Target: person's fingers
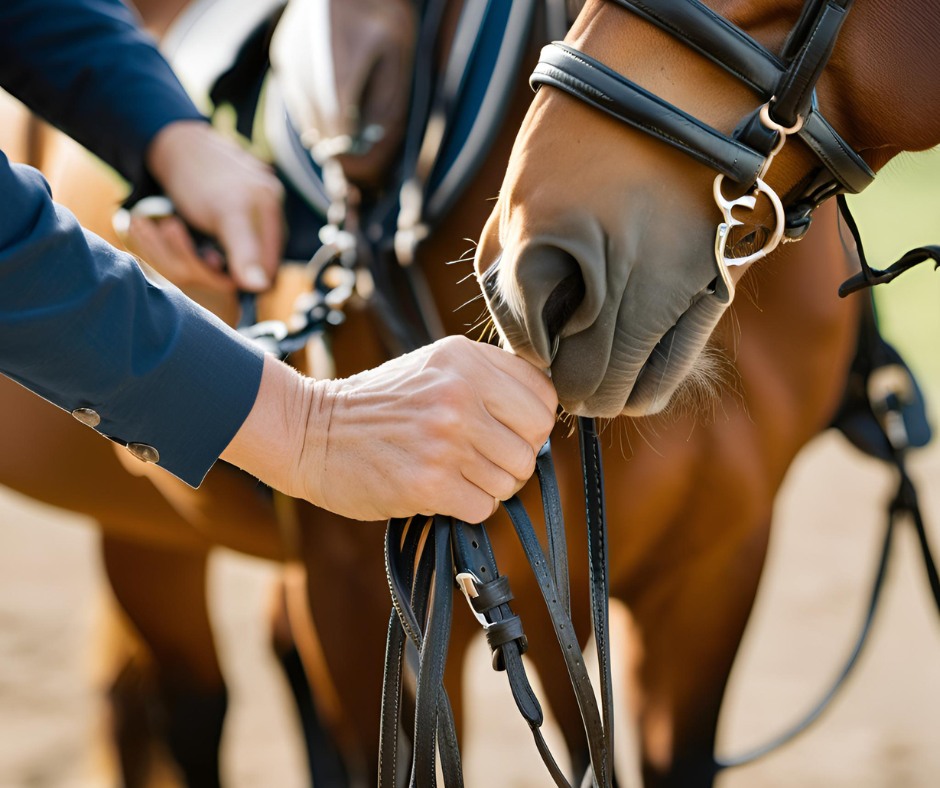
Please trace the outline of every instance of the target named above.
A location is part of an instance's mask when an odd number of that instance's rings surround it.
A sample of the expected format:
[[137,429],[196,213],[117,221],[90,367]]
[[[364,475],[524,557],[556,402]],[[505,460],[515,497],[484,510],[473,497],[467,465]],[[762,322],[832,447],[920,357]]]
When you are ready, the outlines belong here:
[[231,291],[233,285],[228,277],[206,266],[198,256],[188,231],[182,221],[176,217],[156,219],[132,215],[127,230],[127,246],[162,275],[179,286],[199,285],[223,292]]
[[250,212],[242,211],[233,211],[224,215],[220,220],[218,235],[225,254],[231,275],[241,289],[252,292],[262,291],[270,287],[271,279],[259,263],[261,250]]
[[219,262],[221,257],[215,250],[207,249],[206,254],[215,256],[216,260],[208,259],[198,252],[189,231],[183,222],[175,216],[160,221],[158,230],[164,237],[168,251],[185,271],[184,277],[187,284],[197,285],[224,292],[229,292],[235,287],[231,278],[221,272]]
[[540,371],[526,361],[496,347],[474,342],[462,337],[451,337],[434,344],[438,356],[436,364],[461,378],[474,389],[490,414],[523,438],[537,451],[548,436],[553,426],[557,409],[557,396],[548,378]]
[[525,483],[528,478],[523,469],[521,478],[505,469],[501,463],[494,462],[483,454],[479,454],[472,462],[467,462],[461,470],[463,476],[466,480],[479,488],[490,497],[501,501],[509,498],[517,492]]
[[530,390],[540,399],[547,409],[554,413],[558,404],[557,395],[549,377],[544,372],[525,360],[507,351],[492,345],[474,342],[467,340],[477,347],[479,352],[487,361],[513,378]]
[[498,508],[499,502],[476,485],[466,480],[461,483],[455,483],[445,496],[441,497],[436,506],[432,507],[435,511],[425,510],[426,504],[421,504],[422,514],[441,514],[454,517],[469,523],[480,523],[492,516]]
[[[514,480],[523,483],[534,473],[537,450],[544,441],[534,446],[511,429],[495,419],[484,416],[481,424],[473,429],[467,437],[482,460],[489,463]],[[493,496],[504,499],[515,492],[517,488],[512,489],[508,494],[503,495],[500,490],[485,484],[480,485]],[[480,482],[474,476],[475,484]]]

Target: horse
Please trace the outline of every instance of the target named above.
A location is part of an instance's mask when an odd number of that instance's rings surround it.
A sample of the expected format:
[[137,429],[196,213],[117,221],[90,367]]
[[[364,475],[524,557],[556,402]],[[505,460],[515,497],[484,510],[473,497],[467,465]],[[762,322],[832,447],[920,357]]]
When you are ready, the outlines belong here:
[[[664,541],[635,534],[625,552],[638,557],[632,569],[612,566],[612,589],[628,602],[646,642],[656,642],[657,615],[685,621],[675,640],[645,652],[641,719],[646,783],[653,785],[708,785],[715,778],[711,755],[719,694],[703,687],[701,662],[713,661],[714,677],[725,674],[763,557],[771,494],[796,450],[831,414],[840,392],[808,372],[819,362],[843,369],[856,305],[835,298],[839,263],[828,270],[834,279],[807,287],[807,270],[794,265],[792,245],[758,263],[752,258],[790,222],[783,208],[805,199],[801,219],[836,191],[857,190],[898,152],[924,149],[940,143],[940,122],[923,108],[940,106],[937,68],[926,52],[940,21],[936,9],[872,2],[845,12],[850,3],[654,3],[588,0],[562,46],[544,55],[532,81],[541,85],[523,124],[497,202],[477,249],[475,270],[504,344],[550,369],[563,407],[577,415],[646,417],[663,409],[700,360],[706,342],[733,349],[740,391],[752,424],[732,455],[742,462],[721,467],[726,491],[753,513],[736,518],[735,535],[725,544],[726,521],[709,534],[692,517],[681,537],[695,556],[676,573],[676,585],[651,596],[635,579],[678,554],[678,544],[664,554]],[[775,100],[741,58],[728,69],[731,38],[782,72],[803,58],[822,69],[820,41],[830,44],[845,20],[812,97],[814,79],[801,72],[799,117],[794,117],[792,101],[774,121]],[[756,192],[747,194],[755,179],[729,176],[721,141],[710,148],[691,139],[704,123],[723,141],[738,127],[746,157],[761,105],[766,106],[776,145]],[[789,140],[819,107],[825,112],[854,177],[819,176],[819,151],[829,167],[823,145]],[[721,319],[737,287],[750,297],[733,303],[734,327]],[[790,309],[768,308],[775,294],[790,291]],[[791,309],[804,303],[813,325],[801,324]],[[686,675],[667,667],[695,652]],[[811,43],[808,37],[820,19],[832,27]],[[714,649],[716,618],[725,622],[723,645]],[[842,259],[835,236],[819,252]],[[722,422],[712,432],[730,440],[735,431]],[[725,611],[715,601],[731,593],[739,596]],[[721,16],[736,28],[701,21]],[[821,242],[812,228],[801,244]],[[732,219],[747,226],[729,237]],[[807,190],[828,183],[807,201]],[[817,221],[832,204],[817,207]],[[794,87],[780,78],[779,91]],[[749,314],[757,302],[764,314]]]
[[[637,636],[630,671],[637,670],[643,767],[647,784],[690,784],[708,764],[722,692],[751,605],[765,552],[774,493],[798,448],[828,423],[842,392],[838,372],[848,369],[856,330],[856,312],[830,295],[850,266],[835,229],[835,214],[821,207],[813,234],[752,273],[755,302],[737,302],[734,313],[738,328],[725,322],[718,337],[733,360],[714,359],[730,385],[711,396],[712,417],[704,419],[687,409],[667,418],[640,417],[610,429],[622,443],[606,456],[610,493],[610,565],[612,595],[628,604]],[[200,578],[208,544],[221,543],[270,558],[299,560],[306,570],[307,594],[318,642],[300,643],[309,663],[325,664],[334,686],[320,689],[317,695],[340,730],[340,742],[354,775],[375,775],[382,640],[389,608],[381,573],[381,531],[374,526],[358,526],[322,511],[276,496],[274,506],[246,476],[222,465],[213,470],[201,490],[194,492],[161,474],[129,464],[151,481],[120,474],[109,447],[97,444],[110,477],[88,465],[88,486],[74,491],[51,482],[68,477],[76,457],[90,457],[85,446],[57,455],[67,468],[48,466],[51,437],[33,436],[28,440],[36,454],[2,470],[1,479],[39,498],[97,514],[106,535],[123,535],[129,549],[115,554],[109,568],[127,578],[122,599],[161,659],[183,666],[191,659],[213,663],[214,649],[199,638],[186,642],[183,621],[150,602],[137,567],[150,564],[152,543],[173,547],[161,577],[176,577],[179,555],[192,555],[192,578]],[[482,169],[415,252],[448,333],[464,333],[477,316],[462,305],[476,302],[479,292],[471,278],[456,284],[470,266],[463,239],[479,236],[507,162],[514,136],[529,102],[524,78],[516,80],[505,121]],[[382,180],[389,160],[366,168],[347,143],[365,136],[360,101],[379,65],[366,53],[324,48],[336,58],[355,54],[352,77],[327,114],[308,113],[317,141],[346,138],[338,159],[363,192]],[[534,601],[537,593],[505,526],[493,528],[501,569],[511,576],[537,668],[548,678],[561,669],[549,646],[553,635]],[[364,299],[349,303],[344,323],[330,333],[337,375],[346,375],[383,361],[389,350]],[[110,235],[109,200],[92,206],[87,199],[87,169],[75,161],[60,180],[56,193],[82,211],[83,222]],[[560,682],[548,680],[545,687],[572,755],[572,772],[583,773],[587,755],[569,695]],[[568,520],[579,523],[575,503],[580,483],[576,448],[561,424],[553,440]],[[570,189],[598,177],[596,161],[568,178],[568,196],[538,191],[542,198],[576,210],[554,230],[575,232],[581,208],[570,199]],[[585,550],[576,525],[570,529],[574,589],[582,586]],[[459,655],[475,635],[475,620],[456,620],[452,646]],[[119,494],[135,485],[155,505],[121,510]],[[115,494],[112,511],[102,512],[100,497],[86,495],[105,479]],[[392,118],[385,125],[386,156],[402,144]],[[453,36],[461,4],[449,4],[442,30]],[[456,712],[463,703],[456,669],[447,677]],[[577,593],[571,598],[576,620],[585,616],[587,598]],[[545,36],[534,32],[527,48],[530,63]],[[218,691],[217,673],[191,673]],[[492,224],[485,230],[478,257],[491,249]],[[201,581],[187,585],[189,600],[200,600]],[[61,418],[56,435],[82,431]],[[790,330],[791,345],[780,348],[783,326]],[[19,417],[24,429],[47,422]],[[231,315],[236,308],[229,299],[219,309]],[[303,20],[301,9],[280,20]],[[563,338],[558,361],[570,356]],[[464,270],[440,262],[461,259]],[[526,491],[527,503],[538,503],[535,491]],[[302,8],[304,0],[292,0],[288,10]],[[301,85],[295,95],[314,101]],[[692,665],[684,657],[694,651],[700,656]],[[503,187],[500,207],[513,191]],[[797,305],[803,320],[791,325]],[[413,19],[406,3],[400,19]],[[565,151],[560,144],[548,161]]]

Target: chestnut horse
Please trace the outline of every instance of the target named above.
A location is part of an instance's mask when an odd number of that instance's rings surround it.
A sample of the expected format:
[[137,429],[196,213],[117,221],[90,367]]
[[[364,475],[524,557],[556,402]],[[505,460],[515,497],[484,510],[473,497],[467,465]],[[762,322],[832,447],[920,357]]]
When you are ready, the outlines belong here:
[[[503,340],[520,354],[550,368],[563,406],[575,413],[605,416],[650,414],[662,409],[697,361],[706,341],[736,350],[737,388],[751,423],[737,425],[734,413],[703,431],[717,441],[731,441],[723,453],[703,458],[700,478],[685,477],[680,466],[669,472],[678,500],[690,500],[687,490],[728,498],[729,516],[707,525],[696,510],[682,528],[630,534],[629,547],[615,525],[611,536],[611,592],[624,599],[637,619],[643,645],[641,716],[645,774],[649,784],[708,785],[713,777],[708,765],[722,683],[761,563],[771,496],[794,452],[827,417],[838,394],[818,365],[843,370],[853,306],[836,302],[835,286],[841,277],[834,240],[812,229],[802,244],[820,244],[814,271],[795,264],[796,249],[788,247],[753,268],[743,284],[750,298],[735,302],[735,327],[718,323],[741,271],[728,275],[716,246],[715,169],[666,143],[641,122],[621,123],[599,91],[557,89],[551,77],[534,100],[519,135],[497,203],[477,250],[476,269]],[[925,149],[940,143],[940,66],[929,54],[940,25],[938,7],[875,1],[857,4],[848,14],[817,87],[819,106],[842,138],[875,171],[900,151]],[[582,64],[598,62],[727,136],[748,113],[771,99],[723,69],[703,25],[688,46],[669,22],[694,4],[678,2],[662,13],[663,3],[588,1],[566,39],[568,57]],[[702,15],[719,14],[774,54],[787,45],[793,61],[800,38],[792,35],[804,3],[715,0]],[[820,163],[811,150],[793,137],[762,176],[785,205],[800,194]],[[752,238],[772,234],[775,218],[764,201],[747,220]],[[824,8],[835,17],[847,3],[806,3],[820,19]],[[774,299],[786,292],[791,302],[778,310]]]
[[[783,249],[749,275],[748,297],[739,300],[711,339],[713,372],[723,380],[665,418],[639,417],[611,426],[607,463],[611,593],[631,610],[635,640],[629,671],[638,715],[644,776],[649,785],[696,785],[711,781],[713,739],[723,691],[752,602],[764,559],[774,495],[798,449],[827,424],[838,403],[855,339],[856,308],[834,296],[851,265],[837,233],[834,212],[825,206],[804,243]],[[353,522],[276,495],[274,504],[244,475],[226,466],[216,467],[198,492],[157,471],[136,467],[148,480],[124,472],[109,447],[50,408],[4,386],[2,398],[16,397],[17,434],[28,455],[0,464],[0,480],[35,497],[96,516],[109,540],[109,573],[122,602],[168,675],[186,677],[192,694],[218,697],[222,686],[201,591],[208,546],[222,543],[266,558],[297,558],[306,569],[307,595],[318,638],[300,626],[296,632],[309,663],[325,666],[333,684],[317,691],[337,729],[354,775],[375,775],[382,657],[388,602],[382,574],[382,528]],[[537,234],[542,247],[559,246],[574,258],[600,240],[612,259],[628,253],[647,265],[663,247],[661,271],[670,272],[673,246],[701,242],[706,222],[691,212],[672,228],[661,221],[692,195],[683,178],[691,165],[546,89],[537,97],[511,159],[512,140],[529,100],[524,78],[546,37],[536,29],[502,129],[483,166],[417,252],[446,332],[463,334],[479,315],[463,306],[478,298],[462,239],[479,235],[508,160],[511,167],[496,210],[506,217],[502,232]],[[385,47],[323,46],[329,35],[311,0],[292,0],[280,24],[281,68],[288,68],[299,39],[311,52],[330,52],[343,87],[324,100],[308,72],[293,74],[293,121],[304,140],[357,139],[368,125],[382,124],[386,133],[371,163],[344,152],[339,160],[364,192],[383,182],[390,155],[398,150],[404,125],[372,89],[374,74],[397,75],[406,90],[414,9],[405,1],[385,4]],[[572,772],[584,773],[587,755],[570,691],[553,677],[562,670],[535,586],[505,523],[491,530],[501,570],[509,575],[547,695],[572,754]],[[585,621],[587,606],[577,447],[563,424],[552,439],[570,534],[574,618]],[[345,322],[330,334],[337,375],[346,375],[382,362],[388,350],[364,299],[351,301]],[[75,208],[85,224],[107,235],[115,198],[89,201],[88,163],[73,158],[59,179],[56,194]],[[569,408],[574,400],[566,386],[583,373],[599,380],[597,354],[609,341],[578,343],[575,329],[561,341],[553,372]],[[642,334],[643,307],[666,295],[669,282],[654,279],[622,313],[627,337]],[[556,258],[534,264],[520,301],[527,304],[529,288],[551,292],[567,266]],[[609,39],[617,25],[594,23],[598,16],[615,12],[592,2],[571,35]],[[598,328],[612,333],[617,320],[597,284],[586,289]],[[470,616],[456,616],[452,639],[454,654],[464,653],[478,626]],[[497,242],[495,220],[484,233],[477,264],[487,269]],[[633,145],[632,157],[600,156],[599,140]],[[159,577],[163,590],[187,601],[168,606],[140,578]],[[352,9],[375,6],[345,1],[331,3],[333,25]],[[457,670],[451,670],[449,691],[458,717],[463,702]],[[442,30],[451,35],[462,3],[450,3]],[[673,87],[703,100],[712,94],[676,79]],[[567,123],[542,123],[557,103],[569,114]],[[236,312],[232,298],[212,299],[227,316]],[[628,203],[626,187],[643,181],[645,192]],[[512,260],[537,259],[514,241]],[[769,11],[761,18],[775,31],[778,15]],[[525,500],[535,510],[539,495],[527,489]],[[356,39],[333,29],[334,43]],[[316,110],[294,110],[306,99]]]

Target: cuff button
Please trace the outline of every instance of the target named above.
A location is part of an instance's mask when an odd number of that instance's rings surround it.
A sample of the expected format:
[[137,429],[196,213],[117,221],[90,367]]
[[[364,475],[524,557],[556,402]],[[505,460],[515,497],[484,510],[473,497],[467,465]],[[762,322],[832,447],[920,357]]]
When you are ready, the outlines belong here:
[[147,444],[131,442],[127,444],[126,448],[133,456],[144,462],[155,463],[159,462],[159,452],[154,447]]
[[101,421],[101,417],[95,410],[88,408],[76,408],[70,413],[74,418],[86,426],[94,428],[98,426]]

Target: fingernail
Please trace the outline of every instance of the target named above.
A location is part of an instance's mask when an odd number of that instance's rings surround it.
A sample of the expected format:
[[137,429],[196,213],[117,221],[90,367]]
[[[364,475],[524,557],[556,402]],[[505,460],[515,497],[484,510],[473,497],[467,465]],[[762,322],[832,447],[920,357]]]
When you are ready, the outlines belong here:
[[253,266],[246,269],[244,273],[243,278],[245,285],[253,289],[266,289],[269,285],[269,280],[263,269],[259,266]]

